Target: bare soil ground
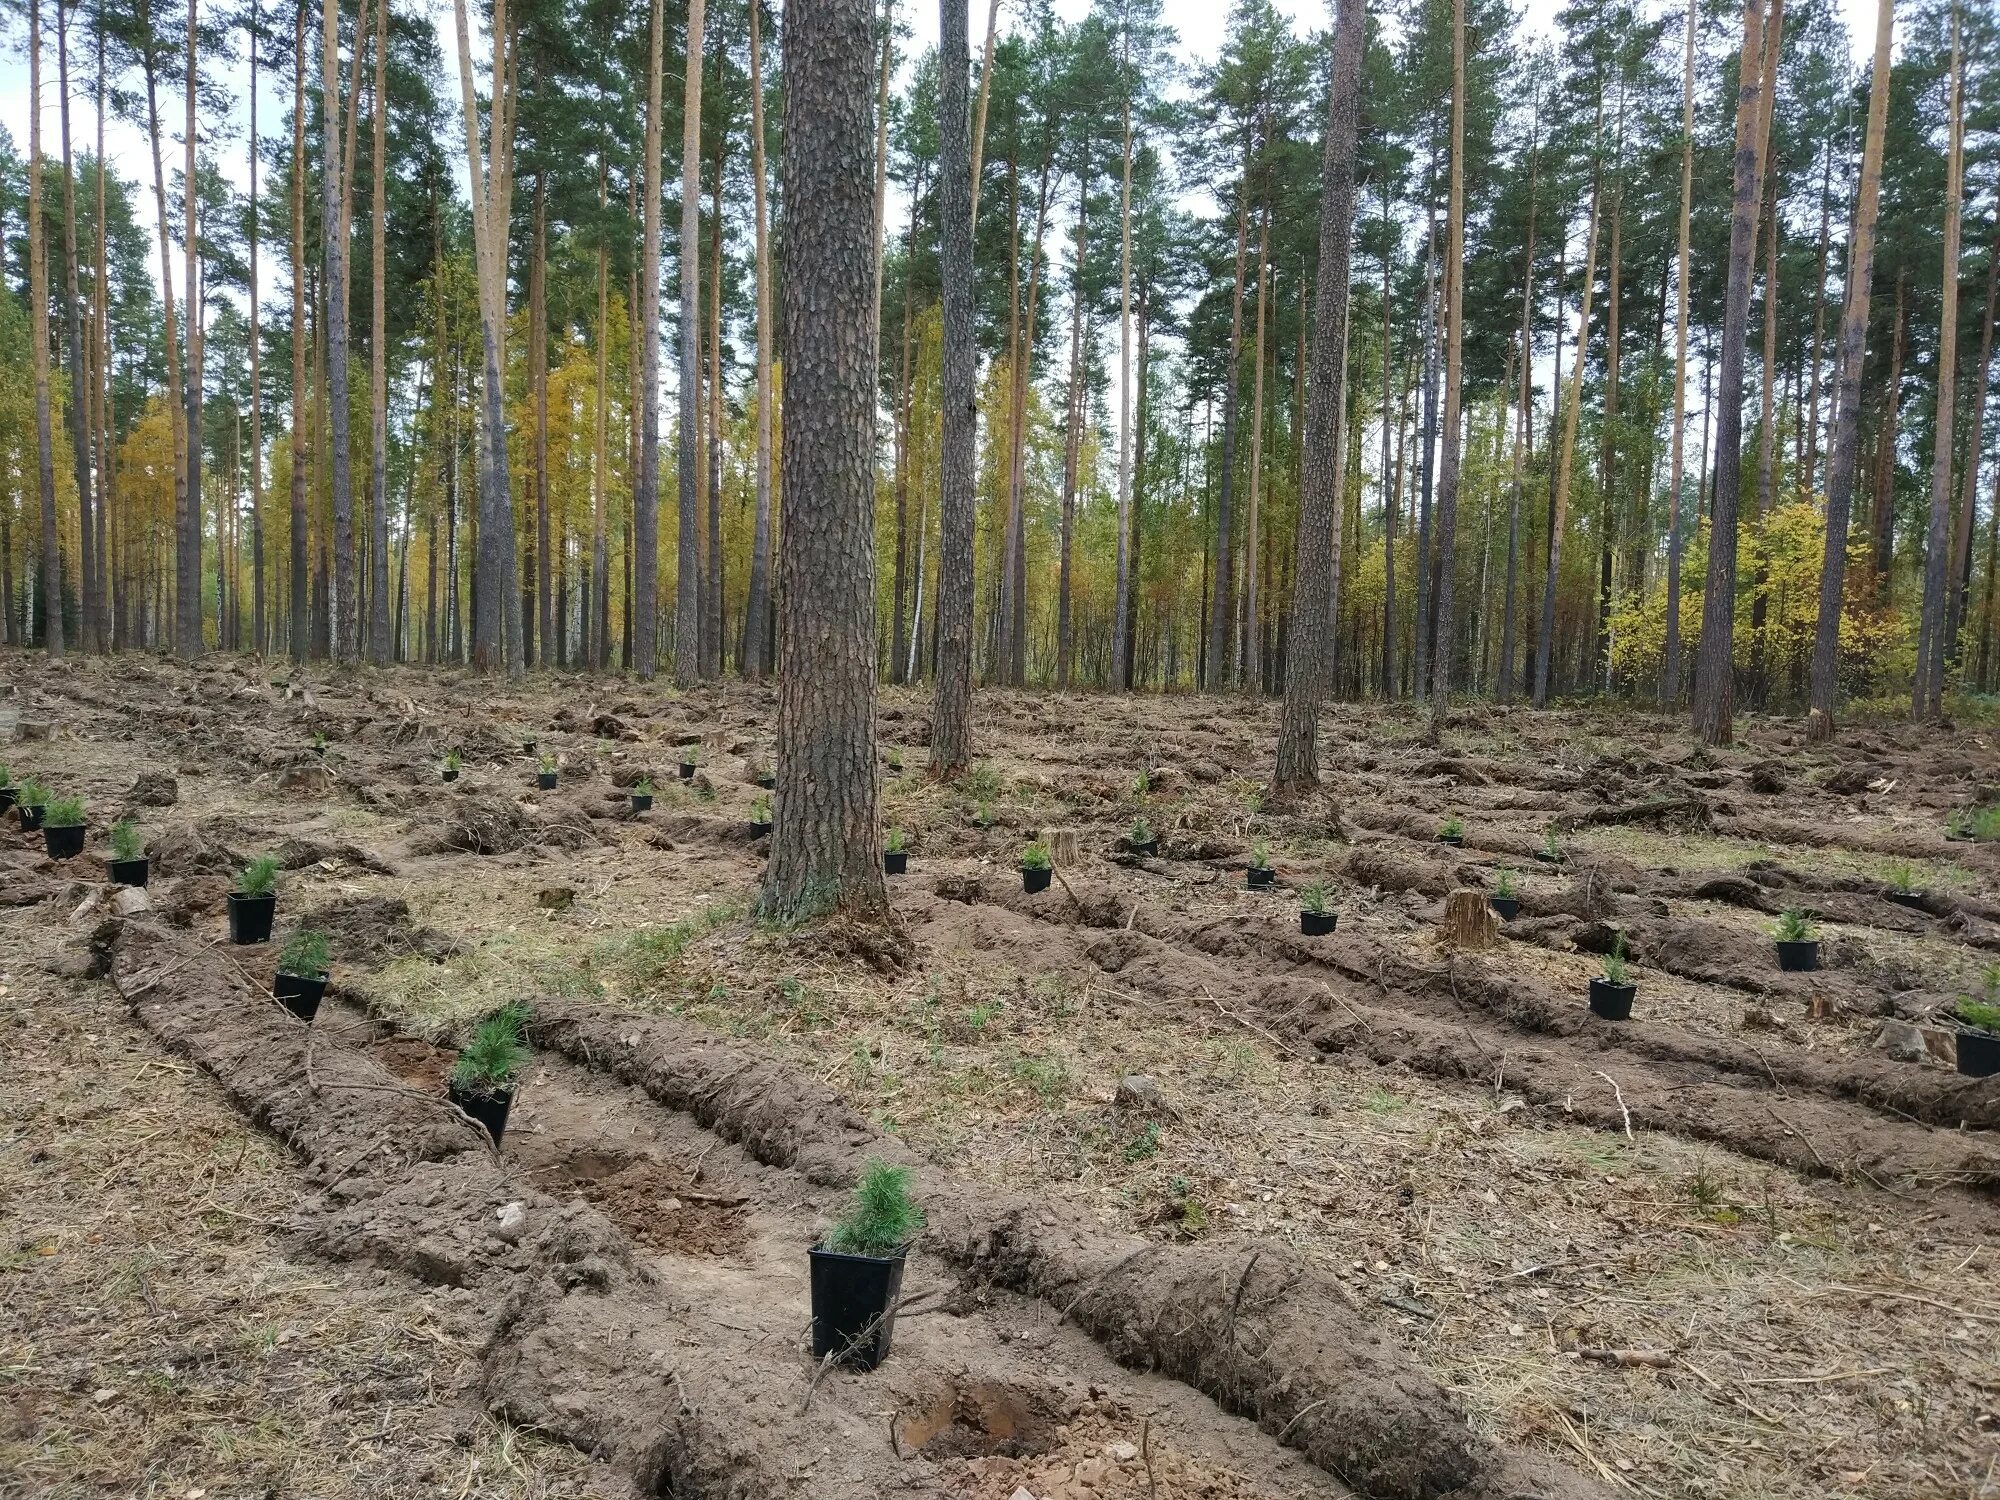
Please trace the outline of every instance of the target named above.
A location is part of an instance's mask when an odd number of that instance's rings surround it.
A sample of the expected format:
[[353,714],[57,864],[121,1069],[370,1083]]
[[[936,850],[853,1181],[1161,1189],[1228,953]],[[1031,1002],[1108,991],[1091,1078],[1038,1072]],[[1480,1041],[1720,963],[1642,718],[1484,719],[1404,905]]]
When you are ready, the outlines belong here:
[[[772,733],[773,695],[735,684],[683,696],[604,683],[82,662],[1,659],[0,759],[91,804],[91,849],[64,865],[0,824],[0,1269],[0,1494],[590,1495],[1087,1497],[2000,1496],[1995,1220],[2000,1082],[1959,1078],[1939,1015],[2000,959],[2000,846],[1945,841],[1946,814],[2000,792],[2000,747],[1978,732],[1864,725],[1810,748],[1790,724],[1752,720],[1734,749],[1696,752],[1680,724],[1633,713],[1466,710],[1434,747],[1397,711],[1333,710],[1325,798],[1300,809],[1264,805],[1276,710],[1258,702],[980,694],[982,765],[964,786],[926,778],[926,698],[890,691],[881,716],[887,819],[910,834],[911,873],[890,883],[912,962],[844,923],[778,931],[752,913],[762,850],[746,823]],[[871,1376],[818,1370],[806,1349],[805,1255],[869,1155],[910,1162],[930,1212],[889,1362]],[[311,924],[334,939],[333,995],[309,1030],[266,997],[274,950],[228,946],[223,898],[240,863],[267,850],[285,863],[277,936]],[[451,1046],[502,1001],[527,1002],[537,1056],[497,1156],[442,1099]],[[1490,890],[1512,869],[1522,908],[1490,950],[1449,948],[1437,930],[1452,890]],[[121,912],[103,878],[104,828],[122,811],[141,820],[155,865],[146,909]],[[1582,990],[1620,932],[1641,988],[1630,1024],[1592,1019]],[[1768,931],[1790,906],[1818,919],[1824,968],[1780,973]],[[1080,856],[1031,896],[1012,867],[1023,842],[1074,829]],[[1327,882],[1338,931],[1300,936],[1298,887]],[[537,793],[527,741],[563,761],[559,789]],[[1272,891],[1245,888],[1256,840],[1279,871]],[[1125,849],[1137,816],[1161,833],[1157,857]],[[1902,865],[1924,893],[1915,906],[1888,899]],[[655,809],[634,816],[626,789],[653,778]],[[1562,863],[1533,858],[1553,827]]]

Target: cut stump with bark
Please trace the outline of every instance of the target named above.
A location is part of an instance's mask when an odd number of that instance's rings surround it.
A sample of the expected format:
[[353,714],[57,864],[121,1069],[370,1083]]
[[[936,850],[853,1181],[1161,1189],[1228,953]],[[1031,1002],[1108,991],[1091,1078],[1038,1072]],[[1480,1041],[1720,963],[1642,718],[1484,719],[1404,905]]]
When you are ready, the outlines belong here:
[[1451,892],[1446,901],[1441,934],[1447,944],[1457,948],[1482,949],[1495,947],[1499,941],[1499,921],[1489,905],[1487,894],[1476,889],[1460,888]]

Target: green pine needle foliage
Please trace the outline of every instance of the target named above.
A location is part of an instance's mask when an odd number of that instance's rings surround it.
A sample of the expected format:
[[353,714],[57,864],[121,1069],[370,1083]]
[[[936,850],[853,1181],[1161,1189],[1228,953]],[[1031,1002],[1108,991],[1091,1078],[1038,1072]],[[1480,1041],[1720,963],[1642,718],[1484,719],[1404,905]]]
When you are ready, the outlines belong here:
[[494,1091],[506,1087],[527,1063],[529,1052],[522,1037],[523,1015],[518,1008],[510,1006],[481,1022],[460,1050],[453,1068],[452,1082],[462,1089],[472,1091]]
[[264,855],[253,859],[239,875],[235,890],[237,894],[246,897],[262,897],[274,894],[279,870],[279,862],[274,856]]
[[840,1253],[891,1257],[910,1243],[924,1226],[924,1214],[909,1193],[910,1170],[871,1158],[866,1164],[848,1211],[828,1234],[827,1247]]

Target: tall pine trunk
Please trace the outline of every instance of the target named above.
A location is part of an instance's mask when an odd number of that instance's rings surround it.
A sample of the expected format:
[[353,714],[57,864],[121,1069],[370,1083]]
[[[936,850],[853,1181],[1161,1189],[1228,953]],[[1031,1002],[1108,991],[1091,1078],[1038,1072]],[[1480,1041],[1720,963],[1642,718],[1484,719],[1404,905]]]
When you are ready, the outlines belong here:
[[[749,0],[751,120],[756,317],[756,388],[755,519],[739,666],[746,677],[761,678],[772,669],[774,658],[769,628],[772,539],[773,405],[772,352],[773,327],[772,278],[767,229],[767,201],[760,0]],[[898,630],[902,623],[898,596]]]
[[[1241,353],[1245,270],[1247,249],[1249,144],[1246,139],[1237,213],[1235,262],[1231,326],[1224,376],[1221,468],[1215,530],[1214,596],[1209,619],[1206,689],[1217,692],[1230,682],[1230,628],[1234,618],[1233,555],[1233,475],[1237,429],[1237,376]],[[1329,460],[1338,466],[1338,455]],[[1328,427],[1329,443],[1334,428]]]
[[1679,702],[1682,681],[1680,612],[1683,547],[1683,496],[1688,342],[1690,291],[1690,258],[1694,125],[1693,80],[1696,30],[1698,25],[1697,0],[1690,0],[1685,28],[1682,109],[1681,197],[1677,246],[1674,396],[1674,414],[1670,445],[1669,515],[1664,664],[1659,693],[1660,707],[1671,711]]
[[968,38],[965,0],[941,0],[939,70],[939,187],[942,329],[940,489],[940,547],[938,568],[936,672],[930,765],[934,778],[954,778],[969,766],[971,751],[971,683],[974,593],[973,552],[974,513],[975,359],[971,280],[973,272],[972,201],[974,185],[967,105]]
[[1925,568],[1912,713],[1919,719],[1940,717],[1946,656],[1945,631],[1956,374],[1958,279],[1963,171],[1964,85],[1959,17],[1955,4],[1952,11],[1952,28],[1947,177],[1942,262],[1941,306],[1931,507],[1925,545]]
[[[658,627],[658,505],[659,431],[658,309],[660,286],[660,204],[662,180],[663,0],[652,0],[644,154],[643,240],[639,259],[637,308],[632,312],[638,329],[637,372],[637,471],[626,565],[628,573],[624,656],[643,682],[655,676]],[[682,441],[678,591],[692,590],[694,573],[691,516],[693,497],[691,438],[684,429]],[[677,595],[674,677],[677,686],[692,684],[698,668],[692,596],[684,609]],[[683,296],[683,315],[692,327]],[[690,71],[698,86],[698,67]]]
[[684,81],[680,247],[679,424],[677,439],[678,522],[674,678],[675,687],[691,687],[702,675],[701,639],[702,623],[699,489],[700,483],[700,159],[704,0],[689,0]]
[[371,529],[367,659],[375,665],[386,665],[391,659],[388,502],[386,289],[387,169],[387,104],[388,0],[378,0],[376,8],[372,140],[374,192],[371,243],[372,288],[370,342],[371,362]]
[[[345,282],[346,218],[341,199],[342,153],[339,66],[339,8],[337,0],[322,0],[322,225],[324,318],[327,332],[327,390],[333,518],[332,646],[337,662],[354,660],[358,644],[355,633],[356,584],[349,429],[347,296]],[[357,104],[361,47],[357,40],[355,63]],[[196,319],[190,311],[190,341]]]
[[818,916],[835,907],[873,919],[886,915],[875,749],[876,673],[874,561],[875,433],[878,328],[873,293],[870,72],[872,8],[868,0],[792,0],[786,15],[788,109],[784,193],[788,223],[784,300],[787,391],[778,722],[775,827],[760,903],[765,914],[789,920]]
[[1366,26],[1366,0],[1338,0],[1323,152],[1319,268],[1313,316],[1312,361],[1308,384],[1301,472],[1302,491],[1295,544],[1297,562],[1285,656],[1286,678],[1273,792],[1291,799],[1318,783],[1317,728],[1319,705],[1331,679],[1332,611],[1339,594],[1340,554],[1336,538],[1344,478],[1337,441],[1345,379],[1349,283],[1354,210],[1359,81]]
[[1454,639],[1454,549],[1461,457],[1463,267],[1464,263],[1464,134],[1466,75],[1465,0],[1455,0],[1453,18],[1453,108],[1446,261],[1448,272],[1443,450],[1440,466],[1438,533],[1439,580],[1437,595],[1437,638],[1429,720],[1433,737],[1442,726],[1451,688]]
[[87,392],[80,299],[76,221],[77,182],[72,163],[68,37],[69,15],[66,0],[58,0],[58,71],[60,132],[63,163],[65,280],[63,292],[65,329],[71,391],[69,418],[75,480],[79,501],[80,639],[85,650],[101,649],[99,634],[101,599],[98,591],[97,562],[89,423],[91,407]]
[[297,0],[292,113],[291,209],[292,351],[290,518],[290,574],[289,651],[294,664],[304,663],[310,648],[310,583],[308,553],[308,485],[310,469],[310,422],[306,405],[307,382],[305,206],[305,76],[306,0]]
[[1517,626],[1516,622],[1524,471],[1529,418],[1533,396],[1533,363],[1534,263],[1539,177],[1538,135],[1540,95],[1536,93],[1531,127],[1529,205],[1524,261],[1520,347],[1520,381],[1512,454],[1506,563],[1497,690],[1498,701],[1505,705],[1513,700]]
[[50,659],[60,659],[64,654],[61,576],[57,520],[49,358],[49,293],[42,211],[40,0],[29,0],[30,110],[27,223],[31,311],[32,367],[40,524],[40,568],[38,589],[42,610],[44,647]]
[[1709,552],[1694,692],[1694,729],[1705,744],[1724,745],[1733,740],[1733,644],[1742,454],[1743,378],[1749,302],[1761,185],[1759,178],[1764,115],[1763,90],[1763,60],[1767,46],[1774,54],[1781,38],[1783,0],[1770,0],[1768,22],[1763,0],[1748,0],[1739,73],[1732,219],[1716,405],[1714,490],[1710,510]]

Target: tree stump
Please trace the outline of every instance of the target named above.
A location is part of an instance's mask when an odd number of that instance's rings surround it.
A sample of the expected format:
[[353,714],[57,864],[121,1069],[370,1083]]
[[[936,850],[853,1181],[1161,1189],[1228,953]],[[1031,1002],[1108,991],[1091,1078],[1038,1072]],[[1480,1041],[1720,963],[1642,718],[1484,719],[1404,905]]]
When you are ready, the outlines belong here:
[[1473,949],[1491,948],[1499,943],[1499,923],[1483,891],[1467,888],[1452,890],[1447,898],[1441,930],[1445,943],[1455,947]]
[[1073,868],[1080,862],[1080,847],[1078,831],[1074,828],[1051,828],[1046,831],[1045,840],[1049,847],[1052,865],[1057,868]]

